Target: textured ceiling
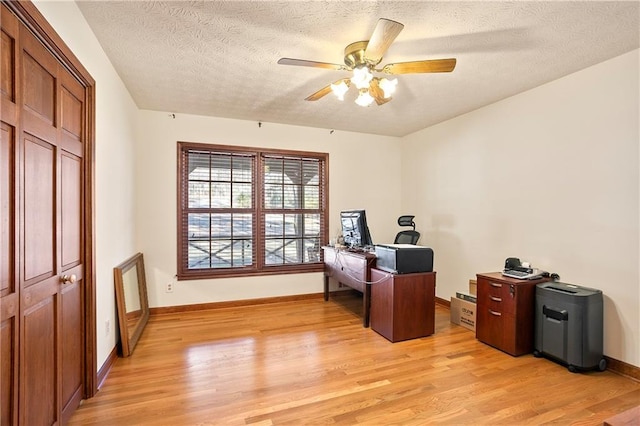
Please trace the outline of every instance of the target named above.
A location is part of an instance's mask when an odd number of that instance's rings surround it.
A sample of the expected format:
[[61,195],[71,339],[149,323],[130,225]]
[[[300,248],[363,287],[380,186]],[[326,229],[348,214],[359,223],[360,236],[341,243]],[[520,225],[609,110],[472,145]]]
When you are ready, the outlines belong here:
[[[79,7],[139,107],[145,109],[398,136],[402,136],[532,88],[639,47],[639,2],[591,1],[548,2],[364,1],[76,1]],[[406,25],[380,63],[457,57],[457,67],[452,73],[399,75],[397,91],[392,101],[382,106],[359,107],[354,102],[354,88],[342,103],[331,94],[315,102],[304,101],[306,97],[333,81],[348,76],[348,72],[277,64],[278,58],[287,57],[342,64],[344,46],[354,41],[367,40],[381,16]]]

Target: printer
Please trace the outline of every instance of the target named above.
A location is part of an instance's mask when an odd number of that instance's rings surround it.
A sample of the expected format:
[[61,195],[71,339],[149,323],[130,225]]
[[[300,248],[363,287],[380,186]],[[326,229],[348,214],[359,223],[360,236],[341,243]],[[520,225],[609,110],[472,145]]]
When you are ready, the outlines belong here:
[[429,247],[407,244],[383,244],[375,246],[376,262],[376,268],[385,271],[396,274],[402,274],[426,272],[433,272],[433,250]]

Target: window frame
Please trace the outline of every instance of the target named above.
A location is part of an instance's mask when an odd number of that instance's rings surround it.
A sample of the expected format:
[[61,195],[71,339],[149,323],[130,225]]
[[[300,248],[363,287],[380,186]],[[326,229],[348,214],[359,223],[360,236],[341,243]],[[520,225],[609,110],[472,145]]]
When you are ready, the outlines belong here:
[[[321,248],[318,261],[301,263],[276,265],[265,265],[265,242],[267,241],[264,220],[266,212],[273,209],[267,209],[264,202],[265,187],[264,170],[264,161],[278,157],[289,157],[295,159],[312,159],[319,162],[319,205],[320,223],[319,242],[321,246],[328,241],[329,215],[328,197],[329,185],[329,153],[327,153],[213,144],[178,141],[177,148],[177,280],[205,279],[318,272],[325,270]],[[190,151],[203,151],[250,156],[253,160],[252,197],[253,201],[251,210],[254,217],[252,232],[253,244],[253,265],[244,267],[188,269],[188,216],[189,186],[187,158]],[[299,213],[304,210],[302,205],[297,209],[288,209],[283,206],[281,210],[284,214]]]

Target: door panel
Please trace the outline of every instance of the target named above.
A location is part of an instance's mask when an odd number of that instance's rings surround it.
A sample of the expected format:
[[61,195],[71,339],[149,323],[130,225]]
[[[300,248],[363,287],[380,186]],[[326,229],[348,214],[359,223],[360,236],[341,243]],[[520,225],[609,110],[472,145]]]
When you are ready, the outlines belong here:
[[55,341],[57,320],[56,299],[55,294],[43,299],[25,311],[22,320],[24,353],[23,353],[24,365],[22,369],[21,392],[24,403],[21,409],[22,423],[26,425],[51,425],[57,421],[57,405],[56,358]]
[[13,128],[4,123],[0,123],[0,296],[4,296],[15,292],[13,268],[14,264],[15,231],[14,220],[14,174],[13,167],[15,160],[14,156],[15,148],[14,133]]
[[[15,421],[15,413],[14,409],[17,399],[14,390],[17,389],[16,374],[16,338],[17,332],[15,312],[6,319],[3,318],[0,322],[0,376],[3,380],[0,380],[0,424],[5,425],[12,425]],[[5,309],[3,305],[2,311],[4,315]]]
[[54,96],[56,83],[54,77],[44,68],[29,54],[25,54],[23,58],[24,70],[24,80],[31,82],[23,93],[24,97],[24,106],[29,108],[34,112],[39,114],[42,118],[47,120],[52,125],[54,124],[55,108],[55,100]]
[[[61,128],[77,139],[81,139],[82,125],[82,114],[83,102],[75,96],[79,95],[82,96],[81,87],[80,88],[80,93],[73,94],[72,89],[73,82],[67,81],[70,79],[64,79],[62,91],[61,116]],[[78,88],[74,91],[78,93]],[[70,75],[69,78],[73,78]]]
[[1,44],[0,49],[0,94],[10,102],[15,102],[15,96],[16,92],[15,87],[15,77],[16,39],[18,32],[18,25],[17,21],[13,15],[9,13],[3,8],[1,15],[2,28],[0,32],[0,39]]
[[13,45],[14,39],[3,30],[0,34],[0,44],[1,42],[0,51],[0,91],[3,95],[13,101],[14,86],[13,83],[14,78]]
[[2,120],[14,125],[17,120],[16,109],[15,105],[16,99],[16,77],[15,73],[16,65],[16,47],[17,23],[12,14],[7,13],[3,7],[0,21],[3,24],[0,32],[0,111],[2,111]]
[[54,202],[55,174],[54,166],[55,156],[55,147],[29,135],[25,135],[23,156],[24,168],[23,190],[24,198],[23,218],[24,226],[24,273],[25,287],[32,285],[35,279],[51,276],[55,271],[54,242],[55,235],[54,218],[55,206]]
[[79,264],[81,260],[81,168],[81,159],[64,152],[61,157],[61,234],[61,261],[63,269]]
[[85,107],[84,96],[84,89],[77,80],[67,72],[63,72],[60,77],[61,85],[61,91],[60,120],[62,132],[61,131],[60,147],[65,151],[78,157],[82,157],[84,148],[84,139],[83,129],[85,126],[85,121],[83,113]]
[[35,39],[32,34],[23,31],[21,32],[23,79],[30,83],[21,88],[23,97],[22,99],[24,107],[37,114],[50,125],[56,125],[56,76],[58,65],[52,55],[48,53],[42,44]]
[[[61,378],[61,402],[63,410],[63,419],[68,411],[69,417],[79,403],[82,396],[83,372],[84,359],[83,352],[83,335],[82,328],[83,320],[82,316],[83,284],[84,280],[78,278],[75,283],[64,284],[61,294],[61,322],[60,326],[61,368],[64,373]],[[80,272],[73,269],[65,273],[81,277]]]

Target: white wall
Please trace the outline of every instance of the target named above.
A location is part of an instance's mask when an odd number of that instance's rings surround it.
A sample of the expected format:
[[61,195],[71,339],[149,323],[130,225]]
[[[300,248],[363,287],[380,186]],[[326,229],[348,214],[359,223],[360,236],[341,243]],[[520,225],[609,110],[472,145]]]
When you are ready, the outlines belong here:
[[[134,210],[134,150],[137,109],[133,101],[74,2],[66,1],[34,1],[36,6],[96,81],[96,156],[95,169],[96,271],[97,368],[100,368],[116,344],[117,321],[114,290],[113,267],[135,254],[134,235],[135,219]],[[107,320],[110,331],[106,331]]]
[[[315,273],[174,282],[177,267],[176,215],[177,141],[183,141],[297,150],[329,153],[329,189],[330,235],[335,235],[339,229],[339,210],[364,207],[374,242],[390,242],[398,229],[396,220],[400,213],[400,154],[398,138],[335,131],[332,135],[329,130],[265,123],[260,128],[256,122],[178,114],[173,119],[168,112],[141,111],[139,115],[139,132],[137,150],[137,214],[136,239],[140,250],[144,253],[150,306],[159,307],[315,293],[322,292],[322,273]],[[173,293],[164,292],[167,282],[175,283]]]
[[559,273],[561,281],[601,289],[605,299],[605,355],[640,367],[639,180],[639,55],[637,50],[516,96],[410,135],[402,143],[403,188],[415,188],[403,194],[403,210],[415,213],[424,243],[434,247],[438,297],[447,299],[457,291],[466,291],[468,282],[476,273],[501,270],[506,257],[518,257],[542,269]]
[[[434,247],[439,297],[447,298],[457,290],[465,290],[467,281],[477,272],[499,270],[506,256],[517,256],[547,270],[558,272],[564,281],[599,288],[605,292],[605,354],[640,367],[639,222],[638,51],[620,57],[399,140],[392,138],[297,127],[266,123],[258,130],[257,123],[177,114],[175,121],[165,113],[138,110],[73,1],[37,1],[33,2],[97,81],[96,177],[97,335],[99,369],[117,342],[112,267],[139,251],[145,252],[151,307],[317,292],[321,292],[321,274],[178,282],[173,293],[164,293],[164,286],[176,271],[175,198],[176,140],[330,152],[330,232],[336,234],[340,209],[365,207],[375,243],[390,241],[397,230],[396,219],[402,213],[414,213],[425,244]],[[134,163],[134,157],[144,151],[150,154]],[[105,320],[111,323],[111,332],[105,333]]]

